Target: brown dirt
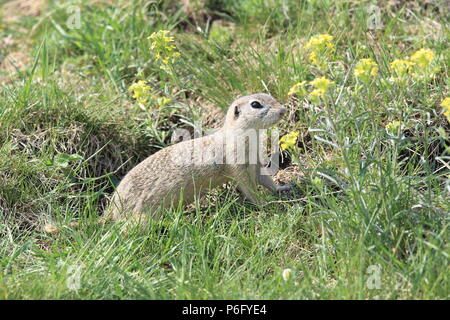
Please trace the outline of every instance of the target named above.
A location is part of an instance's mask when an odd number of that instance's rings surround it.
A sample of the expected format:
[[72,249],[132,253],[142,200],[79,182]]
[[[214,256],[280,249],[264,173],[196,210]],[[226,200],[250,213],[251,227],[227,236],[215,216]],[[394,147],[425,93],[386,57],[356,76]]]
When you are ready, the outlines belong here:
[[[4,53],[0,55],[0,83],[5,82],[10,82],[15,72],[25,70],[30,65],[31,59],[29,54],[30,50],[30,41],[25,41],[22,39],[17,39],[12,37],[12,34],[0,39],[0,52]],[[32,16],[39,16],[45,8],[47,4],[47,0],[11,0],[2,5],[0,12],[3,23],[11,27],[19,21],[21,17]],[[20,30],[22,34],[27,34],[28,30]]]
[[224,117],[225,116],[222,110],[218,107],[214,105],[208,104],[210,105],[206,105],[202,106],[203,113],[202,118],[203,124],[205,127],[212,128],[218,128],[222,126]]
[[304,173],[300,170],[298,166],[290,166],[285,169],[281,170],[278,171],[274,178],[275,181],[279,184],[286,184],[291,183],[295,181],[300,181],[303,176],[304,178]]
[[0,64],[0,71],[10,73],[15,73],[17,69],[18,70],[24,70],[28,64],[29,64],[31,59],[27,53],[25,53],[25,47],[24,50],[10,52],[3,60]]
[[6,23],[12,23],[16,22],[23,16],[37,16],[41,14],[47,4],[47,0],[13,0],[6,2],[3,6],[2,11],[3,21]]

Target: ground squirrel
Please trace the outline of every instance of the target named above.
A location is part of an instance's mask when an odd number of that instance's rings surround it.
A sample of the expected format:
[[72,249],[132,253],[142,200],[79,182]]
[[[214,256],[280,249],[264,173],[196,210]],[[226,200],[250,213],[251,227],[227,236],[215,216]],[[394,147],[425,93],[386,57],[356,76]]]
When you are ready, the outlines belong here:
[[135,167],[123,178],[116,190],[104,218],[115,220],[136,219],[143,222],[150,217],[156,218],[156,212],[160,212],[159,208],[166,208],[172,205],[178,205],[180,198],[186,204],[191,202],[203,192],[209,189],[223,184],[229,181],[236,182],[239,190],[243,193],[244,197],[253,203],[260,203],[255,194],[256,187],[259,183],[274,192],[289,190],[290,185],[278,186],[274,183],[270,175],[261,173],[264,169],[263,164],[257,157],[260,150],[261,137],[258,133],[276,124],[287,110],[269,94],[258,93],[239,98],[232,103],[226,115],[223,127],[210,135],[177,143],[161,150],[150,156]]

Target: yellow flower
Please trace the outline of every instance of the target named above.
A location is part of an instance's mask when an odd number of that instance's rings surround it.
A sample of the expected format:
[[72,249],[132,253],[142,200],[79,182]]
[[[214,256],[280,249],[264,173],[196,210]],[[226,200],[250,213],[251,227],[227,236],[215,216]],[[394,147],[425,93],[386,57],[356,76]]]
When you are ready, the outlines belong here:
[[386,130],[392,133],[397,134],[399,130],[403,126],[403,122],[399,121],[392,121],[386,125]]
[[174,62],[176,57],[180,56],[180,52],[176,51],[176,46],[173,44],[174,40],[174,36],[168,36],[170,30],[160,30],[151,34],[148,38],[152,41],[150,47],[154,54],[155,61],[161,61],[162,63],[161,69],[166,69],[166,66]]
[[299,132],[290,132],[281,138],[279,142],[282,150],[290,149],[294,147],[298,138],[299,134]]
[[416,63],[406,60],[401,59],[397,59],[390,63],[390,67],[393,73],[394,73],[398,76],[396,77],[391,77],[390,80],[396,82],[402,82],[405,78],[406,75],[411,72],[412,68],[415,64]]
[[398,59],[393,60],[390,65],[393,72],[394,71],[397,75],[402,76],[409,72],[414,64],[413,62],[406,60]]
[[157,104],[160,106],[165,106],[173,101],[172,100],[172,99],[165,97],[161,97],[157,99]]
[[167,36],[167,33],[168,35],[170,31],[168,30],[159,30],[158,32],[154,32],[147,38],[155,41],[152,44],[152,46],[156,46],[156,42],[157,43],[160,41],[167,43],[173,42],[174,41],[174,37],[172,36]]
[[370,59],[361,59],[357,64],[355,67],[354,72],[355,77],[367,83],[370,79],[370,77],[375,77],[378,73],[378,66],[373,60],[369,58]]
[[397,59],[390,63],[391,70],[392,69],[398,76],[402,76],[409,72],[414,64],[414,63],[407,60]]
[[422,48],[413,54],[410,59],[414,64],[412,75],[419,80],[428,80],[433,77],[433,75],[439,71],[439,66],[433,66],[432,62],[435,58],[433,51],[427,48]]
[[288,94],[289,95],[305,96],[307,92],[306,91],[305,87],[306,81],[301,81],[292,86],[289,91]]
[[310,94],[311,96],[316,97],[322,97],[327,93],[328,89],[334,82],[329,80],[328,79],[324,77],[319,77],[321,78],[317,78],[310,82],[310,84],[314,86],[315,88]]
[[133,97],[140,105],[145,104],[148,100],[148,99],[152,97],[151,91],[154,90],[149,86],[147,85],[145,81],[141,80],[140,79],[137,83],[133,83],[128,89],[128,91],[133,92],[132,98]]
[[450,97],[446,97],[441,103],[440,105],[443,107],[444,111],[444,117],[445,115],[447,119],[450,123]]
[[423,68],[425,68],[429,66],[434,59],[434,55],[433,51],[427,48],[422,48],[414,53],[411,57],[410,60],[415,63],[418,67]]
[[309,52],[309,61],[321,69],[325,68],[328,60],[332,58],[332,54],[335,50],[334,44],[332,42],[333,36],[326,34],[321,34],[312,37],[307,43],[305,47]]
[[308,59],[309,59],[310,62],[315,65],[319,65],[319,63],[316,52],[311,52]]
[[327,48],[331,50],[334,50],[334,45],[331,40],[335,39],[331,35],[327,34],[318,34],[320,35],[313,36],[308,42],[305,47],[309,49],[322,49]]
[[151,92],[154,90],[143,80],[139,80],[138,82],[132,84],[128,89],[128,91],[133,92],[132,96],[139,104],[142,109],[145,110],[145,104],[150,104],[157,107],[163,107],[167,105],[173,101],[169,98],[165,97],[159,97]]
[[317,98],[323,96],[323,92],[317,89],[314,89],[311,93],[310,91],[310,96],[314,98]]

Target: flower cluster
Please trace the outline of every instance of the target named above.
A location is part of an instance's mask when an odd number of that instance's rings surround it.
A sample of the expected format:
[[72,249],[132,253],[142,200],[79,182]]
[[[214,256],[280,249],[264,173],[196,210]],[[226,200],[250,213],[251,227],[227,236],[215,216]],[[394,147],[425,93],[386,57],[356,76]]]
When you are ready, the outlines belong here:
[[420,68],[427,68],[431,63],[434,59],[434,54],[432,50],[426,48],[422,48],[413,54],[410,59],[412,62]]
[[294,148],[298,138],[299,134],[299,132],[290,132],[282,137],[279,142],[282,150],[290,150]]
[[325,95],[328,90],[328,88],[335,82],[328,80],[328,79],[324,77],[319,77],[321,78],[317,78],[310,82],[311,85],[315,88],[310,94],[313,100],[317,100],[317,98],[322,97]]
[[447,119],[450,123],[450,97],[446,97],[441,103],[440,105],[443,107],[444,111],[444,117],[445,115]]
[[386,130],[392,134],[398,134],[399,130],[403,127],[403,122],[395,120],[387,124],[385,128],[386,128]]
[[[323,98],[327,92],[329,88],[334,82],[329,80],[325,77],[319,77],[308,83],[314,88],[309,94],[311,100],[317,102],[319,98]],[[288,95],[295,95],[298,97],[303,97],[307,95],[307,91],[305,87],[307,83],[306,81],[302,81],[293,85],[289,90]]]
[[142,80],[140,80],[137,82],[132,84],[128,89],[128,91],[132,92],[132,96],[138,103],[140,107],[144,109],[146,103],[150,102],[160,107],[162,107],[172,102],[171,98],[163,97],[158,97],[152,93],[153,89]]
[[[305,81],[296,82],[289,90],[288,95],[300,98],[307,96],[310,101],[317,103],[324,98],[334,82],[328,79],[325,74],[325,70],[335,52],[335,47],[333,43],[333,36],[326,34],[321,34],[312,37],[305,46],[309,53],[309,61],[320,69],[320,73],[324,76],[317,76],[314,80],[309,82]],[[430,79],[439,69],[435,61],[435,55],[431,49],[426,48],[422,48],[413,53],[409,58],[401,59],[396,59],[389,64],[391,72],[391,81],[396,82],[400,85],[405,85],[411,79],[422,81]],[[354,91],[346,90],[352,94],[359,94],[364,85],[368,86],[370,81],[378,75],[380,68],[373,58],[363,58],[357,62],[353,71],[354,78],[359,81],[355,84]],[[298,137],[298,132],[292,132],[280,138],[280,145],[283,150],[294,148]],[[385,129],[388,134],[392,136],[398,136],[405,127],[403,122],[395,120],[390,122],[385,125]],[[448,97],[442,101],[443,113],[450,123],[450,98]]]
[[154,89],[147,85],[145,81],[141,80],[137,82],[132,84],[127,90],[133,93],[132,97],[141,105],[144,105],[149,99],[153,97],[152,93],[150,92]]
[[174,44],[174,36],[168,36],[170,31],[166,30],[160,30],[153,33],[147,38],[152,41],[150,48],[154,54],[154,58],[162,63],[161,68],[166,69],[168,65],[174,63],[176,57],[180,56],[180,53],[176,50],[176,46]]
[[418,78],[426,79],[433,74],[436,70],[431,68],[433,62],[435,58],[433,51],[427,48],[422,48],[417,51],[408,59],[397,59],[390,63],[390,67],[395,76],[391,78],[391,81],[398,82],[404,82],[408,74],[410,74],[415,77]]
[[407,60],[399,59],[397,59],[390,63],[390,67],[392,71],[396,76],[391,78],[392,81],[397,82],[404,80],[405,75],[411,72],[414,63]]
[[378,65],[372,59],[368,58],[369,59],[361,59],[356,65],[354,71],[354,76],[358,79],[364,82],[369,82],[369,81],[371,77],[375,77],[378,73]]
[[301,97],[306,96],[307,92],[306,91],[305,84],[306,86],[306,81],[302,81],[293,85],[290,89],[288,93],[288,95],[295,95],[299,97]]
[[173,102],[173,100],[169,98],[162,96],[164,97],[157,97],[156,102],[158,106],[165,106]]
[[[305,47],[309,52],[309,59],[312,64],[316,65],[319,69],[324,70],[326,67],[328,62],[332,57],[335,51],[335,47],[333,41],[333,36],[326,34],[319,34],[310,38]],[[313,90],[309,94],[312,101],[318,102],[319,98],[323,98],[328,90],[329,86],[334,83],[324,77],[321,77],[309,82],[309,85],[313,86]],[[298,97],[303,97],[307,95],[306,85],[308,81],[301,81],[293,85],[289,90],[288,95],[295,95]]]
[[312,37],[304,47],[309,50],[309,59],[311,63],[315,65],[321,70],[326,69],[327,61],[331,59],[335,50],[334,45],[332,41],[334,37],[328,34],[321,34]]

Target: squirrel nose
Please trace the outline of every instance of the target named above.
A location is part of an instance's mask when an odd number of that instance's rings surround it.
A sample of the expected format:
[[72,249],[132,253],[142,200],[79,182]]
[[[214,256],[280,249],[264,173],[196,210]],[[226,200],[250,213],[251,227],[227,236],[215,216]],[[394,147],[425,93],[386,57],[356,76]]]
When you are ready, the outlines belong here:
[[287,111],[288,110],[284,107],[282,105],[279,109],[279,111],[281,114],[285,114]]

